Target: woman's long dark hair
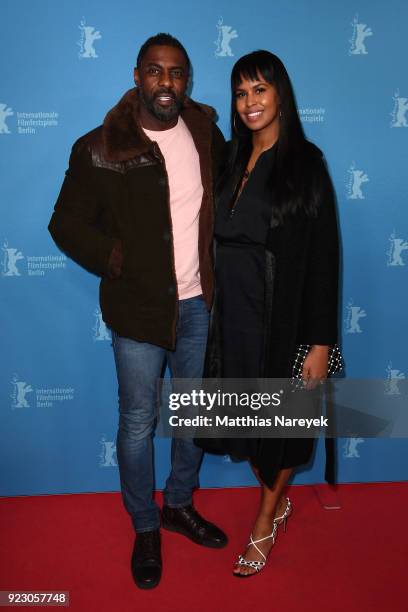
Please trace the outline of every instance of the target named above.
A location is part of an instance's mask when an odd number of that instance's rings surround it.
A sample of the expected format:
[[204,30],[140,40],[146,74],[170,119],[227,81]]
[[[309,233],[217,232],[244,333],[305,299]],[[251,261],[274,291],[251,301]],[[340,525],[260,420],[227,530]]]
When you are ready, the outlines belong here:
[[227,182],[236,185],[240,180],[247,164],[252,150],[252,131],[244,125],[236,111],[235,93],[243,78],[258,80],[260,74],[269,83],[275,87],[280,101],[280,123],[279,136],[276,146],[275,169],[271,178],[271,185],[274,196],[274,213],[278,221],[282,221],[286,215],[294,212],[302,205],[306,213],[314,213],[313,198],[304,198],[307,179],[308,153],[307,141],[298,115],[294,92],[287,72],[282,62],[276,55],[264,50],[258,50],[242,57],[235,63],[231,75],[231,128],[232,140],[226,165],[217,185],[217,192],[221,191]]

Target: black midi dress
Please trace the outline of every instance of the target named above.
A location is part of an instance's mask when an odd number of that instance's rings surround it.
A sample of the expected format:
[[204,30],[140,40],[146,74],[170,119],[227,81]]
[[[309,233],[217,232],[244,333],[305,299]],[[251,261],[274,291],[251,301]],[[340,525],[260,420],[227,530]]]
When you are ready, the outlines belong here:
[[[217,304],[216,312],[222,359],[220,366],[223,378],[263,378],[265,318],[265,247],[271,216],[271,199],[268,181],[274,160],[274,146],[260,155],[243,189],[234,204],[232,186],[227,184],[218,199],[215,223],[216,261],[215,271]],[[300,465],[308,461],[313,451],[313,439],[292,439],[220,438],[214,439],[198,439],[195,443],[209,452],[228,454],[235,459],[248,459],[257,468],[262,480],[271,487],[279,469]]]

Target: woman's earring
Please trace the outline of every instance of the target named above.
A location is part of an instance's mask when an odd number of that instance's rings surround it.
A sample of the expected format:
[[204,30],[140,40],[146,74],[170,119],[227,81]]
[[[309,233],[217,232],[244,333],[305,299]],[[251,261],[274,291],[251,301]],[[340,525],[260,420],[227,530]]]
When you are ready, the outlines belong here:
[[281,119],[283,115],[282,116],[282,111],[283,110],[279,109],[279,118]]
[[235,133],[239,134],[238,133],[238,131],[236,125],[236,114],[234,114],[233,121],[233,126]]

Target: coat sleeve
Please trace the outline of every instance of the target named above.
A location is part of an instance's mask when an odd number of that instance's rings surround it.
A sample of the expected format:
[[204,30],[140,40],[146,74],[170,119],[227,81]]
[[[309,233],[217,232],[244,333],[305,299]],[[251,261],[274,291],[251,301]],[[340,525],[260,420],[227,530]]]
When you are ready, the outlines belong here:
[[117,244],[116,240],[104,234],[98,225],[101,212],[100,204],[94,183],[92,166],[89,152],[86,145],[81,139],[74,144],[71,152],[68,169],[48,227],[52,237],[59,248],[83,267],[100,276],[108,275],[108,264],[113,248]]
[[216,182],[225,159],[225,150],[226,146],[225,139],[221,131],[215,123],[213,125],[212,148],[212,156],[213,170],[212,174],[214,183]]
[[321,157],[314,165],[312,178],[313,194],[317,211],[311,222],[311,229],[307,260],[307,267],[302,305],[302,335],[301,342],[306,344],[333,345],[338,341],[338,288],[339,266],[339,241],[335,197],[333,186],[324,161]]

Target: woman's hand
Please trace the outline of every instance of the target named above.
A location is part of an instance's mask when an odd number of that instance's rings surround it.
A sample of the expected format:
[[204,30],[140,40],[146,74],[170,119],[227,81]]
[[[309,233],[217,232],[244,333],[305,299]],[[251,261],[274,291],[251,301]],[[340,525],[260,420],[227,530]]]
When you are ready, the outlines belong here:
[[329,346],[325,345],[312,345],[312,346],[304,362],[302,374],[306,389],[313,389],[322,381],[327,378],[328,370],[328,358]]

